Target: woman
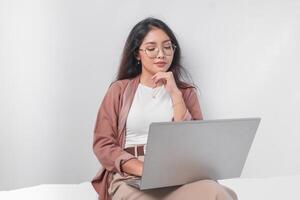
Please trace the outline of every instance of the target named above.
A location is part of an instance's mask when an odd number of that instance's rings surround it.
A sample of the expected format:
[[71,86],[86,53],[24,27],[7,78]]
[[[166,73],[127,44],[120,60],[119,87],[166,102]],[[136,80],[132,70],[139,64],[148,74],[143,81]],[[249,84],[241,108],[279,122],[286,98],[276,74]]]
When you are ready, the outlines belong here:
[[103,100],[99,110],[94,131],[94,138],[93,149],[95,154],[103,167],[92,181],[93,186],[98,193],[101,200],[116,199],[169,199],[173,200],[180,199],[203,199],[207,200],[214,199],[237,199],[235,193],[230,189],[211,180],[202,180],[179,187],[155,189],[147,192],[136,189],[126,184],[123,180],[134,178],[142,175],[144,150],[147,139],[149,124],[154,121],[168,121],[199,120],[203,119],[195,88],[191,85],[186,83],[182,78],[182,73],[184,69],[180,64],[180,47],[171,29],[163,21],[153,18],[147,18],[137,24],[131,31],[128,37],[125,45],[119,70],[116,81],[111,84]]

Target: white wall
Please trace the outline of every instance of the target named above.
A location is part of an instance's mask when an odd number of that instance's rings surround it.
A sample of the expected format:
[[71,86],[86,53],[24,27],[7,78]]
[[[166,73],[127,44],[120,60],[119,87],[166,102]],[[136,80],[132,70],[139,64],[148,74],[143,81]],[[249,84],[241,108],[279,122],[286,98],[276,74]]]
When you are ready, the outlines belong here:
[[78,183],[92,179],[98,169],[99,164],[92,151],[92,137],[96,115],[103,96],[110,82],[116,73],[122,49],[127,36],[133,25],[145,17],[152,16],[162,19],[174,30],[182,46],[184,63],[201,89],[201,105],[206,119],[260,116],[262,120],[243,173],[243,177],[259,177],[300,174],[300,142],[298,116],[300,112],[299,75],[300,25],[300,2],[296,0],[259,1],[233,0],[224,1],[218,0],[186,1],[175,0],[166,2],[157,0],[147,1],[127,1],[31,0],[0,0],[0,191],[45,183]]

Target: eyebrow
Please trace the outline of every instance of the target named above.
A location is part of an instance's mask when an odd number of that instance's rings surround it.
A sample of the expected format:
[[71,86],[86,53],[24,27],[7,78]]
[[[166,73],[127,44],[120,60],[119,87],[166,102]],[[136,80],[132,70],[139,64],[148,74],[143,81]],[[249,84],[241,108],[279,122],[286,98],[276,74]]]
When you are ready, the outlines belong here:
[[[143,43],[146,44],[156,44],[156,42],[154,42],[150,41],[150,42]],[[162,43],[168,42],[172,40],[168,39],[166,41],[165,39]]]

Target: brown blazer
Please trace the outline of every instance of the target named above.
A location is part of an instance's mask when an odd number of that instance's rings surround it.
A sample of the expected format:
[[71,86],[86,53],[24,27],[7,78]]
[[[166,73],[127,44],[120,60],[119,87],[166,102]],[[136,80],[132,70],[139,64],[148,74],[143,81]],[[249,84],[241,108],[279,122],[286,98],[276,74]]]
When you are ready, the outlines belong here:
[[[103,99],[99,109],[94,130],[93,147],[93,151],[103,167],[98,172],[91,182],[94,188],[99,195],[99,199],[104,200],[110,200],[111,198],[108,193],[109,185],[112,179],[113,171],[124,176],[124,175],[120,168],[122,162],[135,158],[134,156],[124,151],[125,142],[126,124],[127,116],[140,80],[140,74],[138,76],[132,79],[126,79],[117,81],[112,83]],[[203,119],[197,95],[194,88],[190,87],[191,88],[180,89],[183,95],[183,98],[187,108],[187,111],[183,120],[201,120]]]

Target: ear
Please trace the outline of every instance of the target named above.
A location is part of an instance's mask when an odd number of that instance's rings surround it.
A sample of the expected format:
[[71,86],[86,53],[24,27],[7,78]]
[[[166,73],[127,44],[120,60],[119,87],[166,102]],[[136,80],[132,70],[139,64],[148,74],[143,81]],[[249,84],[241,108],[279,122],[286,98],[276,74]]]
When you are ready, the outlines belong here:
[[134,52],[136,53],[134,54],[137,60],[141,60],[140,56],[138,52]]

